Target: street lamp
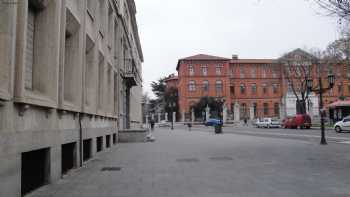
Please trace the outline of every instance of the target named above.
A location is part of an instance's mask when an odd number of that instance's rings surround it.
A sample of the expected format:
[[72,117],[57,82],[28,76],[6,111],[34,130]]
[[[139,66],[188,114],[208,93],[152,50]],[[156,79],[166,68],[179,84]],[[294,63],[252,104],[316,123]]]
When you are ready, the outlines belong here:
[[318,76],[318,83],[319,83],[318,87],[313,87],[313,79],[311,78],[310,77],[307,81],[307,87],[309,91],[312,91],[318,94],[319,94],[320,98],[319,109],[320,107],[321,125],[321,140],[320,144],[322,145],[326,145],[327,144],[325,136],[324,116],[323,105],[323,93],[333,88],[335,81],[334,75],[333,74],[329,74],[327,78],[328,78],[328,86],[327,88],[323,88],[321,75]]

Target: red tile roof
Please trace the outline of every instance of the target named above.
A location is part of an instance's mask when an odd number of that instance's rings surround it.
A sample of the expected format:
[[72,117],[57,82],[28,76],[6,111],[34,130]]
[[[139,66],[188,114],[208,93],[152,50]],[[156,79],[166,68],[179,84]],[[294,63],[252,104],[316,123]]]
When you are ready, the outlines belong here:
[[227,58],[215,56],[203,54],[198,54],[196,55],[184,58],[179,59],[178,62],[177,67],[176,69],[178,70],[180,65],[180,61],[185,60],[214,60],[227,61],[231,59]]
[[230,60],[227,58],[221,57],[208,55],[204,54],[199,54],[197,55],[196,55],[180,59],[181,60]]
[[259,64],[269,64],[278,63],[278,60],[274,59],[233,59],[229,61],[231,62],[229,63],[234,64],[242,64],[246,63]]

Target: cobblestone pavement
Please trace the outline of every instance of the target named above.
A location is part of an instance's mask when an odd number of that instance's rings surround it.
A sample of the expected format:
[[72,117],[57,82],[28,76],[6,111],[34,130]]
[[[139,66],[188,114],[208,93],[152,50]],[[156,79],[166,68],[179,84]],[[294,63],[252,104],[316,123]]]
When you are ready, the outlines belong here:
[[[156,141],[152,143],[121,144],[107,152],[101,154],[87,164],[56,183],[43,187],[28,195],[32,197],[108,197],[112,196],[119,197],[290,197],[333,197],[350,196],[350,145],[332,143],[327,146],[321,146],[317,143],[308,141],[229,134],[216,135],[208,132],[204,132],[180,130],[159,129],[155,131]],[[100,171],[105,167],[120,167],[121,171]]]

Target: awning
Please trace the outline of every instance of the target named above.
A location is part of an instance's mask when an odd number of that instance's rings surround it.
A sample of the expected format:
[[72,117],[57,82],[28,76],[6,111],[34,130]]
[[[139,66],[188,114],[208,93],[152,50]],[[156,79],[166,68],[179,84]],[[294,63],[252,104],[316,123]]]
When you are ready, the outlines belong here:
[[333,109],[331,108],[342,107],[350,107],[350,100],[344,100],[346,101],[338,100],[340,101],[336,101],[326,106],[326,108]]

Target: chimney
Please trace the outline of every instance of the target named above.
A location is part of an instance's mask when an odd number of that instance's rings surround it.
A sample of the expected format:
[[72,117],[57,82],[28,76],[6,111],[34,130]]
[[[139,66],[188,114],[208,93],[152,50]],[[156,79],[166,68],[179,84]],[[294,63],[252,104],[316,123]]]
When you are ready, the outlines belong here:
[[238,55],[234,54],[233,53],[232,58],[233,60],[237,60],[238,59]]

